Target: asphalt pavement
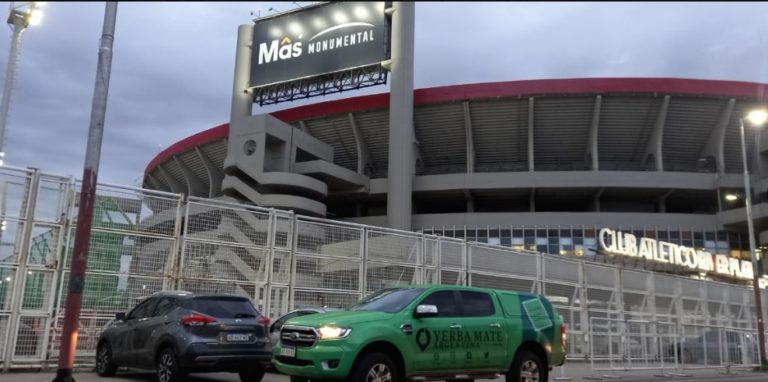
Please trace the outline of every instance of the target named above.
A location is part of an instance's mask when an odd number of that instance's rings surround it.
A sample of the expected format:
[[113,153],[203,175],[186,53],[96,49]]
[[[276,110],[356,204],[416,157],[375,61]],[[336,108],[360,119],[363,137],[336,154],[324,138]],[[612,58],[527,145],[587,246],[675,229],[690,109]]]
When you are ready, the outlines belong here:
[[[577,363],[566,364],[565,369],[555,368],[550,375],[550,381],[561,381],[560,377],[564,376],[572,381],[590,381],[594,378],[600,378],[605,381],[647,382],[652,381],[724,381],[735,380],[739,382],[768,382],[768,373],[760,373],[742,368],[731,369],[728,373],[721,369],[686,370],[671,372],[677,374],[686,374],[686,376],[676,376],[665,373],[667,377],[657,376],[660,372],[652,370],[625,372],[621,371],[611,372],[594,372],[590,369],[589,364]],[[148,372],[131,370],[118,372],[117,376],[113,378],[101,378],[91,371],[84,369],[76,371],[75,378],[77,382],[145,382],[156,381],[154,373]],[[45,372],[20,372],[0,373],[0,382],[51,382],[56,374],[50,370]],[[211,373],[209,374],[192,374],[185,380],[189,382],[239,382],[238,374],[229,373]],[[289,382],[289,378],[283,375],[268,373],[262,382]],[[490,382],[491,380],[478,380],[478,382]],[[495,379],[496,382],[503,381],[503,379]]]

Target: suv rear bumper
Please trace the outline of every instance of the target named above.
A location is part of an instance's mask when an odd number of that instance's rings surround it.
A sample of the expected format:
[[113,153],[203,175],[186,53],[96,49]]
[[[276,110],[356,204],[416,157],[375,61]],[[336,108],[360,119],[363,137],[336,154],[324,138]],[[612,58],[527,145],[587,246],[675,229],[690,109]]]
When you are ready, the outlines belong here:
[[262,345],[254,344],[249,345],[227,346],[210,345],[203,343],[194,343],[189,346],[179,356],[179,363],[185,370],[202,372],[215,371],[236,371],[249,368],[260,367],[266,368],[272,361],[272,346],[268,343]]

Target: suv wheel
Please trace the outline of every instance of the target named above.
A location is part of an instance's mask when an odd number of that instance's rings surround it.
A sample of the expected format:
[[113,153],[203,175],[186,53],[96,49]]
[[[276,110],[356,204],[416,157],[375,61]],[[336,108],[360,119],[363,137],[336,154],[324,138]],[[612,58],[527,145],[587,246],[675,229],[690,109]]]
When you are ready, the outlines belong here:
[[261,382],[263,378],[265,373],[265,367],[256,368],[240,371],[239,375],[241,382]]
[[178,382],[184,380],[185,374],[178,364],[176,355],[172,348],[164,348],[159,354],[157,358],[156,365],[158,381],[161,382]]
[[356,364],[351,372],[349,380],[357,382],[402,382],[396,364],[386,355],[382,353],[370,353],[364,355]]
[[522,351],[515,357],[511,368],[506,376],[506,382],[543,382],[548,380],[548,372],[540,359],[535,353],[528,351]]
[[97,374],[101,377],[113,377],[117,370],[117,365],[113,364],[112,351],[111,346],[107,342],[103,342],[97,347],[96,358],[96,370]]

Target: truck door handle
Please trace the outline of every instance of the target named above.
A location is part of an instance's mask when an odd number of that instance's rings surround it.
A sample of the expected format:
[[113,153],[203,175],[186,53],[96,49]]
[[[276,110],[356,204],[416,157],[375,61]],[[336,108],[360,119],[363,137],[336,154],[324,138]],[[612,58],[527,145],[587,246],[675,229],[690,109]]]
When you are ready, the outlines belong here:
[[500,328],[501,326],[501,324],[497,322],[495,322],[488,325],[491,327],[496,328]]
[[461,329],[462,327],[462,325],[458,324],[454,324],[450,325],[450,328],[453,329]]

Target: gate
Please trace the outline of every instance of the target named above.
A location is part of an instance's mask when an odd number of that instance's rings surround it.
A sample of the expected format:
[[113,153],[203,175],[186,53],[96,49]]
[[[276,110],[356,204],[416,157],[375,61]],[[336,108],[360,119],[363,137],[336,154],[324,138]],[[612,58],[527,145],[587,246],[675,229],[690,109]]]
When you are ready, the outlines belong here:
[[0,342],[4,345],[0,352],[0,357],[3,361],[4,370],[8,369],[11,363],[21,366],[39,364],[47,358],[48,334],[57,281],[56,268],[60,258],[60,250],[64,235],[66,222],[66,203],[68,196],[69,179],[40,173],[36,170],[22,170],[5,167],[0,169],[0,242],[0,319]]
[[711,325],[683,324],[679,344],[676,354],[677,359],[685,369],[715,368],[737,366],[754,366],[759,364],[758,345],[754,331],[748,331],[743,329]]
[[653,322],[645,320],[629,320],[593,317],[590,320],[589,352],[590,364],[592,371],[606,371],[659,370],[662,376],[670,375],[667,371],[674,371],[679,367],[674,353],[677,346],[677,337],[674,322]]

